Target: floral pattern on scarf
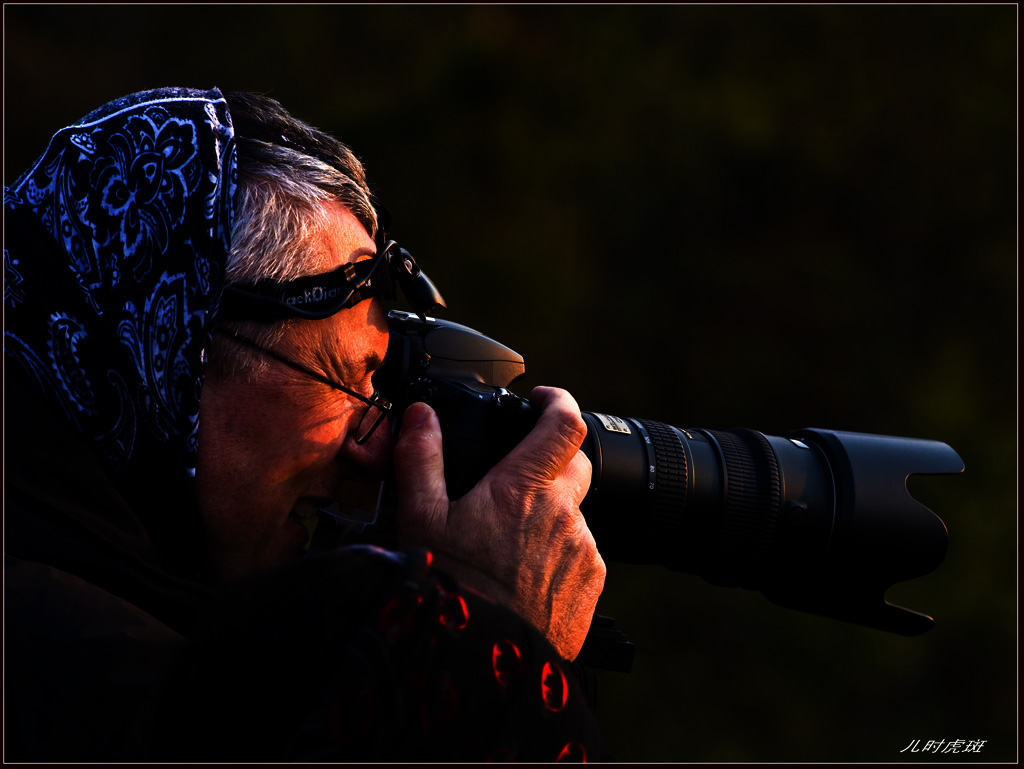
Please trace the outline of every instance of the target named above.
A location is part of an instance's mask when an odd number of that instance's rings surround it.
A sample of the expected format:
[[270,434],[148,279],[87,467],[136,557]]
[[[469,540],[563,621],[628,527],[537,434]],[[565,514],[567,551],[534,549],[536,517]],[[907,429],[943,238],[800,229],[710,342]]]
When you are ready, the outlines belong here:
[[224,98],[218,90],[164,89],[133,94],[110,103],[54,135],[42,157],[5,192],[5,356],[18,363],[40,391],[58,405],[80,434],[97,446],[106,463],[126,471],[140,453],[170,450],[184,469],[194,473],[203,354],[220,294],[230,240],[236,172],[233,130]]

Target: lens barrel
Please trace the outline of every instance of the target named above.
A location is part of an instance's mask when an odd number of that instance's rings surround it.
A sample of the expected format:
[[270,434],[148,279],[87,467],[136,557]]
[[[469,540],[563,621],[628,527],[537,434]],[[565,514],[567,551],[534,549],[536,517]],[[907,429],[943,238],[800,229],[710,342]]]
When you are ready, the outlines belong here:
[[[660,563],[681,571],[700,574],[715,584],[755,588],[777,534],[782,492],[780,464],[765,435],[749,429],[727,432],[684,430],[652,420],[615,420],[615,430],[607,427],[613,421],[606,415],[587,412],[588,436],[583,448],[594,466],[592,487],[582,507],[594,536],[612,559],[640,563]],[[712,516],[700,511],[715,511]]]
[[778,604],[906,634],[921,633],[933,624],[928,617],[885,604],[884,592],[895,582],[932,571],[945,555],[947,536],[943,522],[907,494],[906,479],[911,474],[959,473],[963,462],[947,445],[933,441],[808,429],[783,438],[744,428],[722,431],[679,428],[659,422],[583,412],[589,431],[582,449],[593,465],[592,486],[581,508],[606,560],[661,564],[682,572],[697,574],[713,584],[759,590]]

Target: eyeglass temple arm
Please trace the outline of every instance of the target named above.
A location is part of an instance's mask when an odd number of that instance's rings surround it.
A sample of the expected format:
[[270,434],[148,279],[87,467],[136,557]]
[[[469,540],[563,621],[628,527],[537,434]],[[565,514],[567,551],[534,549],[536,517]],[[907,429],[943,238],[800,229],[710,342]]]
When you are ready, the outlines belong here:
[[263,353],[283,364],[328,386],[343,392],[369,405],[388,411],[391,406],[390,402],[371,399],[339,383],[335,382],[304,366],[283,356],[276,352],[259,344],[250,338],[226,327],[218,326],[214,331],[230,336],[243,345]]

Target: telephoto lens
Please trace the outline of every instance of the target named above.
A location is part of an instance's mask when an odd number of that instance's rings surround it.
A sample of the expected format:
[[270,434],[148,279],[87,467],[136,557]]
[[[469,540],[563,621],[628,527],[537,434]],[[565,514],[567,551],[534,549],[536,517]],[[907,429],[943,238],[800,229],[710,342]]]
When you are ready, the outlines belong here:
[[696,574],[714,584],[758,590],[777,604],[907,635],[916,635],[932,627],[932,618],[885,603],[885,593],[892,584],[929,573],[940,564],[947,550],[947,532],[942,520],[908,494],[906,479],[914,474],[954,474],[964,470],[959,456],[947,445],[936,441],[815,429],[799,430],[781,438],[742,428],[725,431],[677,428],[663,423],[584,412],[589,431],[583,449],[594,465],[592,486],[581,508],[605,558],[634,563],[658,563],[679,571]]

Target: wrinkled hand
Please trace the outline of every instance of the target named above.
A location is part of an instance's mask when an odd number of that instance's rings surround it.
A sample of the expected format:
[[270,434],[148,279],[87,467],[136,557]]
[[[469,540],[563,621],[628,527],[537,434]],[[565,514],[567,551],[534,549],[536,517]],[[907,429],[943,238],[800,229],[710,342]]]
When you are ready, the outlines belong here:
[[437,565],[466,585],[515,610],[540,630],[564,658],[573,660],[583,645],[607,570],[578,506],[590,488],[591,464],[579,448],[587,432],[576,402],[563,390],[540,387],[531,392],[531,402],[543,408],[535,429],[467,494],[454,502],[448,499],[444,477],[440,426],[435,412],[423,403],[412,404],[406,411],[394,453],[398,493],[397,521],[401,547],[427,547],[434,553]]

